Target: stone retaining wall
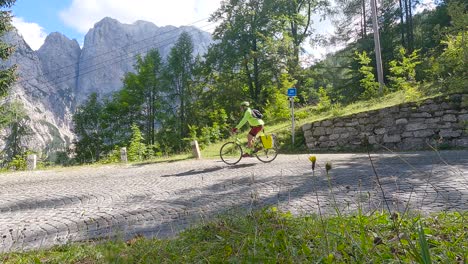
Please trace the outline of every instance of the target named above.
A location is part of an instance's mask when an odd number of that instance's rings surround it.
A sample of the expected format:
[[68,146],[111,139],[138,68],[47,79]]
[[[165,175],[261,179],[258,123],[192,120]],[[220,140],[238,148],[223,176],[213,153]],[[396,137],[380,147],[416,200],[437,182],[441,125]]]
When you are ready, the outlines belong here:
[[448,96],[443,96],[416,103],[406,103],[399,105],[337,118],[324,120],[303,125],[302,128],[308,149],[317,150],[351,150],[365,147],[368,141],[376,150],[384,146],[396,150],[413,150],[430,148],[428,144],[433,146],[460,147],[468,147],[468,94],[456,94]]

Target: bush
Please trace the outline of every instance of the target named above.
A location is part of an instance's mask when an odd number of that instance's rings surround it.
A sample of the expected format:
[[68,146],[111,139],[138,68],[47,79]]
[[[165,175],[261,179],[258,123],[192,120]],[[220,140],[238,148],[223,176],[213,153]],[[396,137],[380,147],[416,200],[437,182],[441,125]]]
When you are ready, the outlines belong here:
[[8,163],[7,168],[11,170],[15,170],[18,171],[22,170],[26,170],[27,166],[27,155],[23,154],[21,155],[17,155]]
[[103,164],[116,163],[120,162],[121,159],[120,154],[120,148],[119,146],[115,146],[114,149],[109,152],[109,153],[99,160],[99,163]]
[[336,103],[331,106],[331,112],[332,116],[337,117],[337,116],[341,116],[345,113],[343,107],[340,103]]
[[132,136],[130,144],[128,150],[128,160],[131,161],[142,161],[144,158],[147,152],[146,145],[143,143],[144,139],[137,125],[133,124],[132,127]]
[[280,91],[276,90],[273,95],[269,100],[266,105],[265,109],[265,113],[266,119],[275,120],[279,121],[280,120],[287,120],[290,116],[289,105],[289,101],[288,96]]
[[416,81],[416,71],[415,69],[417,65],[421,63],[417,50],[407,56],[405,49],[401,47],[399,50],[399,60],[393,60],[389,63],[390,67],[389,71],[392,74],[388,77],[390,81],[390,85],[393,90],[401,90],[405,91],[405,97],[407,101],[413,101],[423,96],[419,90],[419,82]]
[[432,71],[436,80],[443,84],[442,88],[443,88],[445,92],[449,91],[454,92],[462,91],[467,89],[467,84],[468,78],[466,73],[468,72],[468,61],[464,61],[468,53],[468,40],[463,41],[462,32],[457,35],[455,36],[448,36],[446,40],[441,43],[447,46],[446,47],[441,55],[433,61]]
[[360,84],[364,91],[360,96],[361,99],[365,100],[378,97],[379,83],[375,79],[373,72],[374,71],[373,67],[369,66],[372,60],[368,57],[366,52],[360,53],[359,54],[356,50],[355,55],[355,60],[358,61],[361,66],[359,70],[363,77],[360,81]]
[[326,90],[322,87],[320,87],[318,92],[319,102],[317,105],[317,110],[320,112],[326,111],[330,109],[331,107],[332,106],[330,97],[328,95]]

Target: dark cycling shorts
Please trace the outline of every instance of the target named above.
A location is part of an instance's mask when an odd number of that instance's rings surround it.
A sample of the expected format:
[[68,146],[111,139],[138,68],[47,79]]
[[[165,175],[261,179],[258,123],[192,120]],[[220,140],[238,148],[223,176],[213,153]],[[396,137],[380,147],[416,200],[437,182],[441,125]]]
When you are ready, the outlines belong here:
[[251,135],[255,137],[263,128],[263,126],[261,125],[259,126],[251,127],[251,129],[249,133]]

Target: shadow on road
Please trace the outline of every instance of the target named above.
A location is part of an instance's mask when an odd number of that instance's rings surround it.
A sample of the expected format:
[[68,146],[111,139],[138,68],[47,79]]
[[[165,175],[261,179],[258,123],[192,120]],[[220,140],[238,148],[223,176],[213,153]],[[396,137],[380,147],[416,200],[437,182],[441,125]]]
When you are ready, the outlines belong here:
[[191,176],[201,174],[209,173],[221,170],[224,168],[222,167],[220,167],[216,166],[218,167],[213,167],[200,170],[195,170],[195,169],[179,173],[175,174],[163,175],[160,177],[174,177]]

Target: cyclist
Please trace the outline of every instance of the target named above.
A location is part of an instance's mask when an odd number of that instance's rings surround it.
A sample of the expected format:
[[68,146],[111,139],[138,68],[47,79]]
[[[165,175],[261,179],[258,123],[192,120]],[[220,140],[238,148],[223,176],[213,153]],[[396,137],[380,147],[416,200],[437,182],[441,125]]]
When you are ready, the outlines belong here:
[[251,157],[254,152],[253,147],[253,141],[256,136],[259,132],[263,130],[264,122],[262,119],[254,117],[252,110],[249,106],[250,106],[249,102],[245,101],[241,103],[241,109],[244,113],[243,117],[237,126],[231,130],[235,133],[241,128],[248,122],[251,127],[251,128],[247,136],[248,141],[247,145],[248,151],[241,156],[246,157]]

